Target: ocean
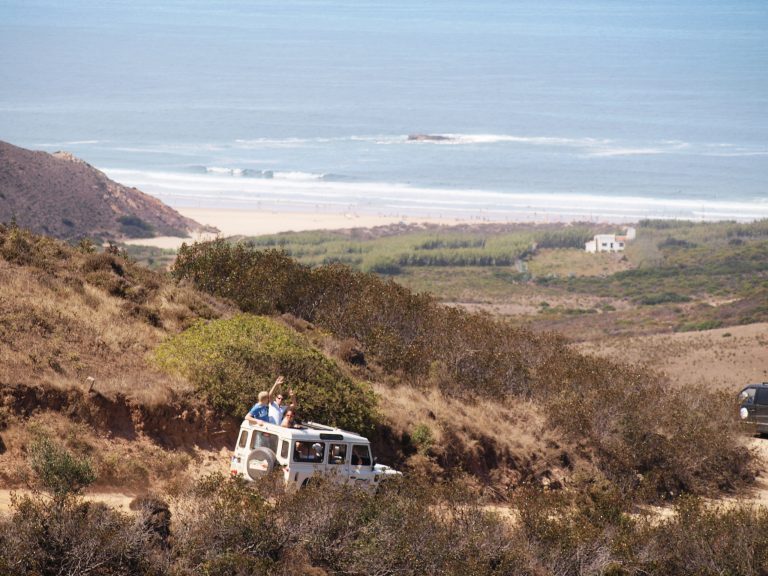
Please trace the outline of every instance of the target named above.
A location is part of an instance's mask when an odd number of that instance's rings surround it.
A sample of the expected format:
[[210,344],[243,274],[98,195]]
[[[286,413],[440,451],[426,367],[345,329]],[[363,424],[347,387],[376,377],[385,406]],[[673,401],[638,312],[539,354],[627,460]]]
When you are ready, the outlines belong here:
[[555,220],[630,221],[643,218],[728,219],[768,218],[768,5],[764,0],[585,0],[411,0],[368,1],[314,0],[215,1],[209,0],[0,0],[0,139],[31,149],[70,151],[122,183],[135,186],[174,206],[471,218],[483,220]]

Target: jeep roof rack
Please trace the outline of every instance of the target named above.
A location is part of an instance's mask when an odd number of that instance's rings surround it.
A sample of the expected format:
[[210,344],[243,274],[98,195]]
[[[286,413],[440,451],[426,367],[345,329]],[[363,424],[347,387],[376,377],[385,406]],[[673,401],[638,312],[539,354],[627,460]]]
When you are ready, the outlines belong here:
[[307,428],[319,430],[333,431],[338,429],[331,426],[326,425],[310,421],[302,423]]
[[310,429],[329,431],[348,434],[356,436],[360,436],[358,433],[346,430],[336,427],[326,425],[310,421],[302,423],[304,427]]

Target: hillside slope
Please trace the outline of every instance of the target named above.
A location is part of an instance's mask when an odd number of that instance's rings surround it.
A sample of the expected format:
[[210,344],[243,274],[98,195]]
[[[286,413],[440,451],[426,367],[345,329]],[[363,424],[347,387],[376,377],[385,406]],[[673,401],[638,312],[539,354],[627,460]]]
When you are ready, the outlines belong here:
[[88,237],[112,240],[119,240],[132,237],[151,237],[159,235],[186,236],[193,232],[206,230],[203,226],[137,189],[118,184],[87,163],[65,152],[52,154],[25,149],[0,141],[0,222],[10,222],[13,218],[18,225],[36,232],[62,239],[70,240]]
[[[201,320],[238,338],[237,326],[225,321],[235,313],[231,306],[161,274],[142,268],[115,252],[95,253],[20,229],[0,225],[0,487],[22,486],[28,473],[26,447],[37,434],[63,439],[68,448],[90,455],[97,469],[100,489],[144,489],[198,474],[206,461],[219,470],[229,460],[219,452],[231,446],[241,411],[223,412],[205,401],[201,380],[165,373],[152,359],[160,344],[167,341],[183,352],[183,344]],[[572,446],[550,430],[534,406],[509,399],[501,406],[493,399],[479,399],[471,404],[443,397],[436,389],[427,394],[383,375],[371,353],[363,367],[349,363],[348,344],[305,322],[289,316],[260,321],[294,331],[303,351],[287,349],[283,337],[266,343],[268,350],[236,348],[243,358],[228,359],[234,349],[222,339],[221,371],[242,373],[244,400],[250,402],[273,370],[281,370],[297,389],[305,418],[321,417],[322,406],[313,406],[327,396],[311,387],[321,382],[315,370],[337,366],[339,371],[325,391],[338,401],[336,382],[350,378],[372,384],[378,398],[411,399],[406,402],[386,400],[379,403],[379,420],[371,437],[383,462],[431,476],[470,472],[480,484],[503,488],[523,482],[548,483],[562,480],[577,459]],[[504,425],[491,431],[482,422],[492,412]],[[95,378],[95,387],[90,392],[87,377]]]

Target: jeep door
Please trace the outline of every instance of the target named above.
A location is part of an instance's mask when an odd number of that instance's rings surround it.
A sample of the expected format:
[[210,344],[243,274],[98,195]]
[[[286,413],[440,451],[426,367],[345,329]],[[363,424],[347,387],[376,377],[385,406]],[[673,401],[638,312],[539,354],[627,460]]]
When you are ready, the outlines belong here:
[[345,443],[333,442],[329,444],[327,466],[326,471],[334,480],[343,483],[348,481],[350,477],[350,452],[349,445]]
[[322,474],[325,470],[325,457],[326,443],[321,441],[309,440],[301,440],[294,443],[293,451],[290,468],[292,472],[288,478],[293,481],[299,486],[303,486],[314,474]]
[[372,459],[369,445],[365,444],[353,444],[352,451],[350,471],[350,479],[354,484],[365,487],[368,486],[373,489],[375,473],[372,468]]

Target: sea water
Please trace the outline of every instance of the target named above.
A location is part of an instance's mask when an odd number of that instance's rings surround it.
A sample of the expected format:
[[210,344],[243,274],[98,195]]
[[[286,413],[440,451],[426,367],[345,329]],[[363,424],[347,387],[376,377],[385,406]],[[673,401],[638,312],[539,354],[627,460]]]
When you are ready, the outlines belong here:
[[70,151],[123,183],[137,187],[174,206],[251,208],[510,220],[634,220],[646,217],[749,220],[768,216],[768,4],[765,0],[439,0],[248,0],[0,0],[0,139],[32,149]]

